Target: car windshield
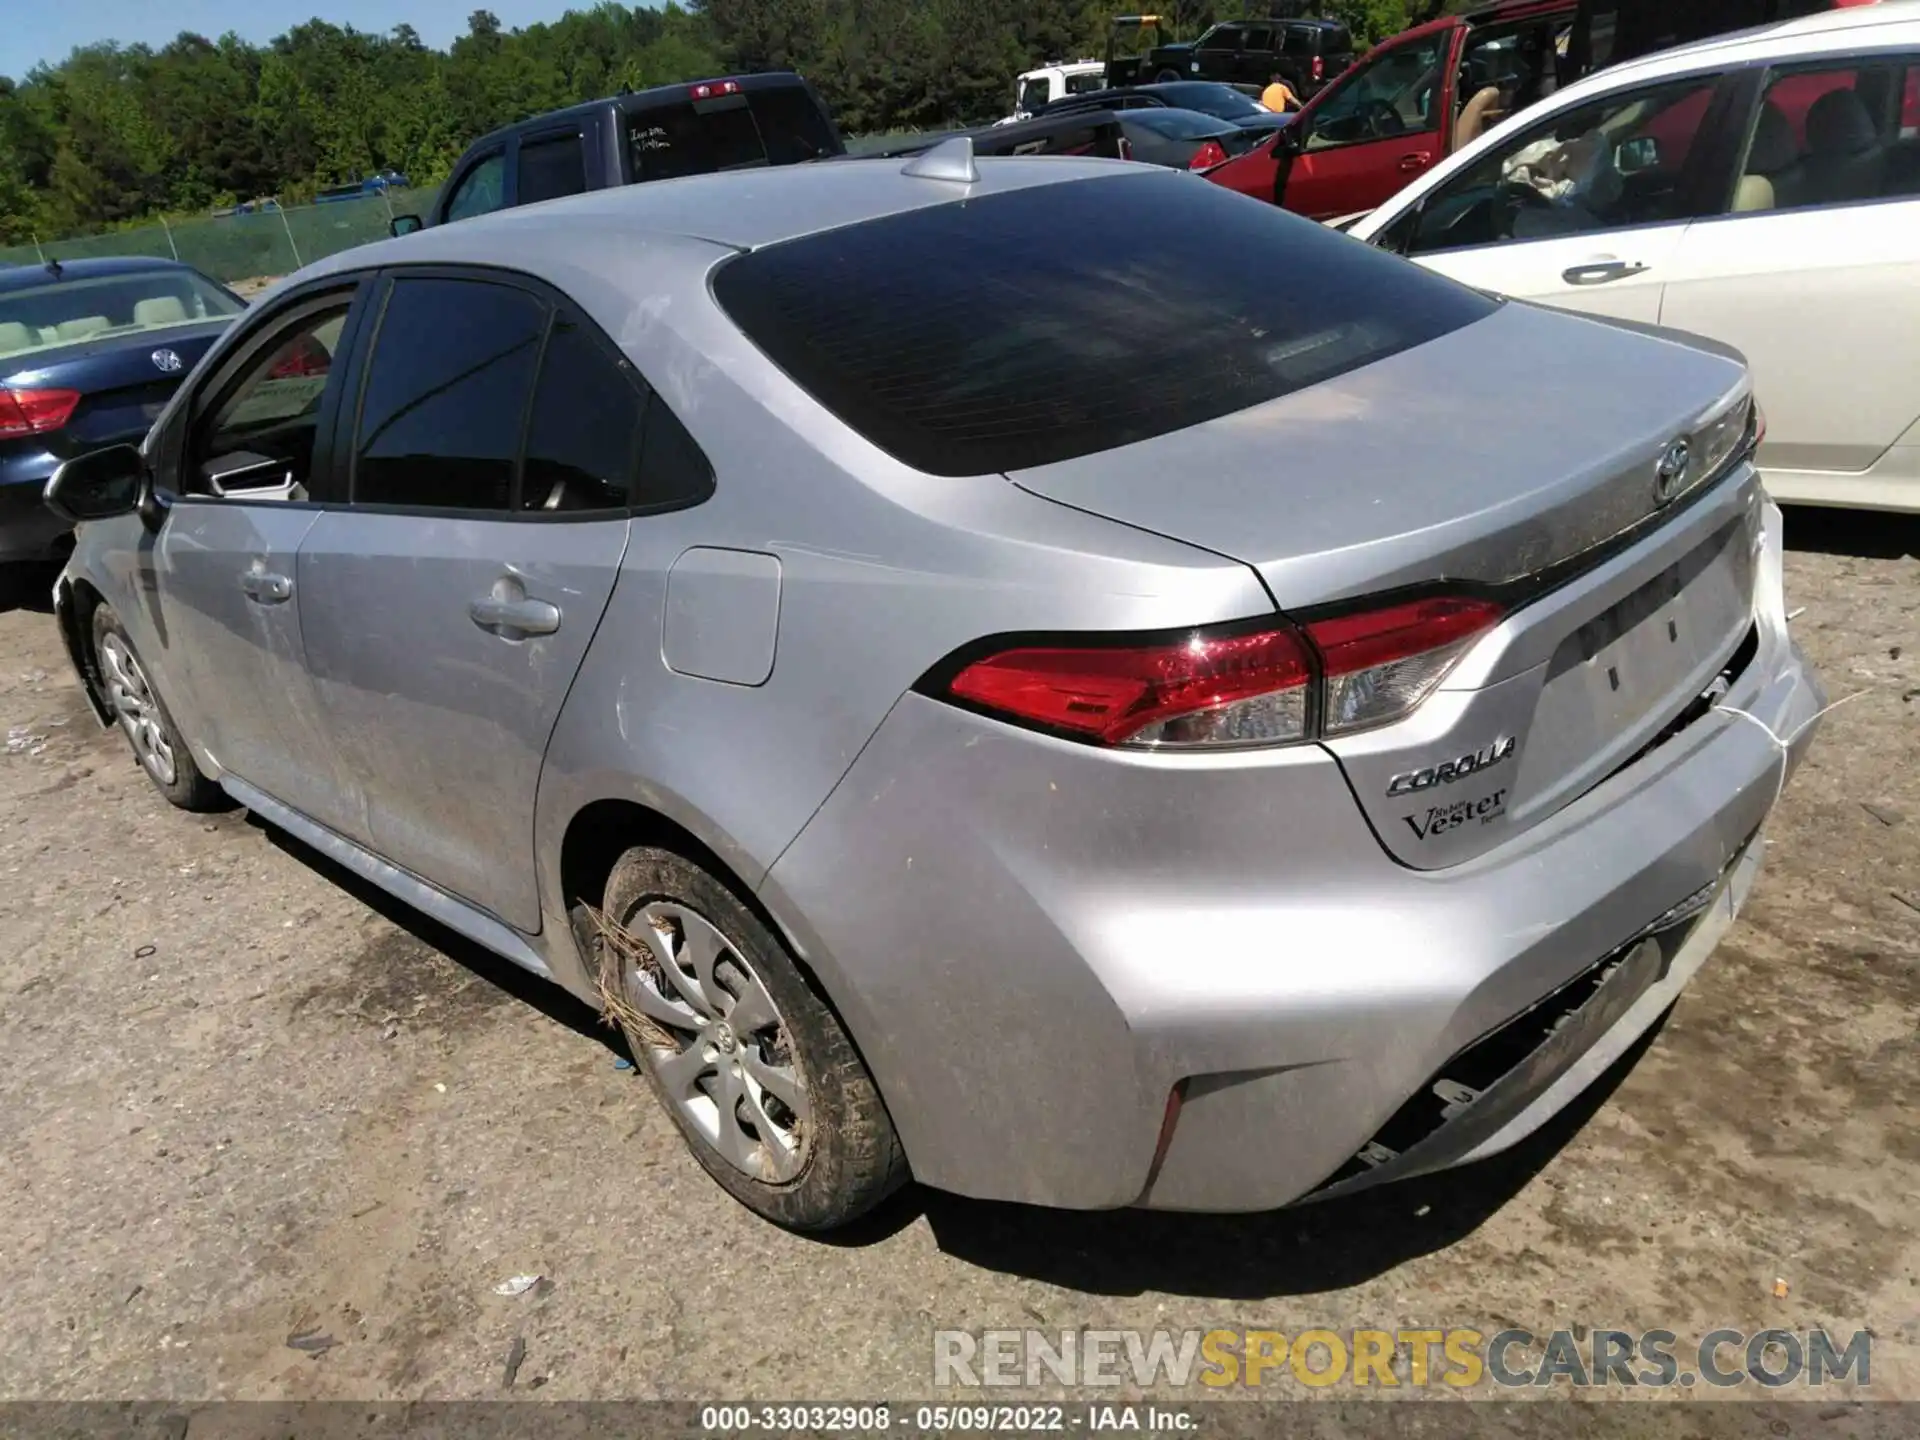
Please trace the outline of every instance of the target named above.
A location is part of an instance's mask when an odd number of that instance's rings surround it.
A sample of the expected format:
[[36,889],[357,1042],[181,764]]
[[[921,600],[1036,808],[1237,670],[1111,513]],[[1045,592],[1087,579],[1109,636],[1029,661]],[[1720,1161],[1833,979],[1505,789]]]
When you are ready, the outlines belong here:
[[651,105],[630,115],[628,129],[634,179],[642,182],[698,174],[801,162],[842,153],[842,148],[809,91],[798,85],[782,85],[707,100]]
[[1241,411],[1419,345],[1492,313],[1496,301],[1303,219],[1188,176],[1140,168],[1144,173],[1043,185],[922,208],[763,247],[724,263],[712,283],[716,298],[744,333],[796,382],[872,443],[923,472],[957,477],[1025,469],[1124,446]]
[[193,270],[170,268],[79,278],[61,278],[49,273],[46,283],[27,288],[0,292],[0,357],[10,357],[100,339],[154,332],[231,316],[244,309],[242,301]]

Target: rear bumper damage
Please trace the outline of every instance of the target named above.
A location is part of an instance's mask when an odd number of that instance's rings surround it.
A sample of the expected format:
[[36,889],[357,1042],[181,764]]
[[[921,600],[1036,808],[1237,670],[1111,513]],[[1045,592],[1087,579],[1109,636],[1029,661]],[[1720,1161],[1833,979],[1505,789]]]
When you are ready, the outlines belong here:
[[[1317,747],[1200,757],[1130,756],[1031,735],[918,696],[906,696],[763,886],[762,896],[841,1009],[878,1079],[918,1179],[962,1194],[1082,1208],[1263,1209],[1484,1157],[1516,1143],[1566,1104],[1655,1022],[1705,960],[1749,891],[1762,856],[1761,826],[1811,738],[1825,696],[1787,632],[1780,578],[1780,515],[1768,504],[1756,582],[1752,657],[1714,706],[1584,795],[1490,852],[1442,870],[1410,870],[1375,843],[1333,758]],[[1169,1093],[1178,1087],[1182,1103],[1163,1147]]]

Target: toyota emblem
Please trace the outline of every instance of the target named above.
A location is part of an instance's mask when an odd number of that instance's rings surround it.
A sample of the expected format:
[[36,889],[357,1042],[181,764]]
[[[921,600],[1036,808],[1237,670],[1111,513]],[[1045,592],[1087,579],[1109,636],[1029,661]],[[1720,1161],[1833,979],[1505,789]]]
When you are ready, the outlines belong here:
[[1655,477],[1655,503],[1664,504],[1670,501],[1684,488],[1690,466],[1690,443],[1684,436],[1673,441],[1667,448],[1657,465]]
[[183,369],[183,360],[173,349],[163,348],[151,353],[151,361],[161,372],[176,373]]

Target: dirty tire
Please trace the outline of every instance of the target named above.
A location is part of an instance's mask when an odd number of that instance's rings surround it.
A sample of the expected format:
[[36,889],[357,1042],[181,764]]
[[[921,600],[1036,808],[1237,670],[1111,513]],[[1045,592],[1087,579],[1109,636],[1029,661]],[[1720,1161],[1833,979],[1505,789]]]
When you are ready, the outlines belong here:
[[[231,809],[233,803],[222,789],[198,770],[191,752],[114,611],[103,602],[94,611],[92,627],[95,663],[103,677],[110,676],[108,654],[115,648],[132,659],[145,683],[150,707],[148,722],[165,746],[172,772],[158,771],[136,737],[136,725],[123,707],[115,705],[116,720],[147,777],[172,805],[191,812],[207,812]],[[109,694],[114,688],[109,678]]]
[[779,938],[729,887],[683,856],[657,848],[632,848],[617,861],[606,884],[602,906],[608,918],[638,936],[646,933],[641,914],[650,902],[663,901],[702,916],[722,933],[756,974],[781,1014],[793,1064],[810,1106],[797,1174],[780,1183],[754,1177],[729,1162],[671,1098],[656,1069],[648,1036],[628,1034],[634,1055],[659,1100],[708,1174],[747,1208],[783,1227],[800,1231],[825,1231],[847,1224],[875,1206],[908,1179],[904,1154],[875,1083],[834,1012],[807,981]]

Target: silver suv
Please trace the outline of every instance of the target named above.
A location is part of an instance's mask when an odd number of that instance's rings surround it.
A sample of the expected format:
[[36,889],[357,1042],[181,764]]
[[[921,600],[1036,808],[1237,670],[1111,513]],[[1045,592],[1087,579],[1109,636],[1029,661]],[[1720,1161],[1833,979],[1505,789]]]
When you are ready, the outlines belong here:
[[1189,175],[1075,159],[977,161],[962,139],[915,158],[707,176],[533,205],[334,256],[264,296],[197,367],[143,444],[70,461],[49,493],[83,528],[55,601],[101,722],[120,724],[157,787],[184,808],[239,802],[470,937],[612,1012],[701,1163],[741,1201],[785,1225],[826,1228],[866,1210],[906,1176],[973,1195],[1072,1207],[1259,1209],[1494,1152],[1534,1129],[1651,1025],[1707,957],[1755,877],[1762,826],[1823,702],[1783,616],[1779,519],[1749,461],[1760,423],[1739,358],[1705,343],[1498,301]]

